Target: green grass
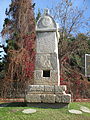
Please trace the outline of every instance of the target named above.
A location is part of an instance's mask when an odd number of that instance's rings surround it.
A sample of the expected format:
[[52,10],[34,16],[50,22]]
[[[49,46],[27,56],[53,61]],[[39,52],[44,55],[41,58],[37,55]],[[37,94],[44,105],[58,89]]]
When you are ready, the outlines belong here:
[[[90,108],[90,103],[86,103],[88,102],[84,103],[71,103],[69,104],[69,108],[52,109],[48,108],[49,109],[39,108],[32,108],[37,110],[37,112],[36,113],[30,114],[26,114],[22,113],[23,108],[24,109],[30,108],[32,107],[8,107],[0,108],[0,120],[90,120],[90,114],[88,113],[84,113],[84,111],[82,115],[78,115],[72,114],[68,112],[68,109],[75,109],[79,110],[80,109],[80,105]],[[11,106],[15,106],[16,103],[12,104],[11,105]]]

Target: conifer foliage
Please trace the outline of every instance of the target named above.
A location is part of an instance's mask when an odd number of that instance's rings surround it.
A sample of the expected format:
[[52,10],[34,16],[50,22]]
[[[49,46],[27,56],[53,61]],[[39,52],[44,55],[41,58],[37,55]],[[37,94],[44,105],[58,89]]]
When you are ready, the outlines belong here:
[[35,24],[33,10],[32,5],[32,1],[30,0],[12,0],[11,4],[10,5],[9,9],[10,10],[6,9],[6,13],[7,17],[4,22],[4,24],[2,32],[2,36],[4,36],[4,37],[8,35],[9,36],[7,42],[8,43],[7,48],[7,53],[8,57],[7,59],[8,61],[6,66],[7,66],[5,78],[3,79],[3,83],[1,96],[4,97],[24,97],[25,93],[25,90],[28,84],[32,84],[33,82],[34,65],[35,57]]

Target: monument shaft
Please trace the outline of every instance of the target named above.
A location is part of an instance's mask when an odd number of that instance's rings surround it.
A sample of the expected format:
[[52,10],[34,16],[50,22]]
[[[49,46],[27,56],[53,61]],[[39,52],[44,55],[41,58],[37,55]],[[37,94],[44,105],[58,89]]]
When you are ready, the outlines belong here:
[[[36,34],[36,58],[35,69],[34,84],[47,85],[58,85],[60,80],[59,73],[59,67],[58,52],[58,45],[57,32],[57,28],[53,28],[54,26],[50,29],[49,26],[46,28],[45,29],[43,25],[42,24],[42,28],[39,29],[37,25]],[[38,24],[40,24],[39,22]],[[44,28],[44,32],[43,30]]]

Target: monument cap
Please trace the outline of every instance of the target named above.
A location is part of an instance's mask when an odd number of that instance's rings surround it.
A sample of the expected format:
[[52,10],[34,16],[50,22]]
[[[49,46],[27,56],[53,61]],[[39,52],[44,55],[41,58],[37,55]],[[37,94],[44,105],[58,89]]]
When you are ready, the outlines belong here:
[[54,20],[50,14],[49,13],[49,9],[47,7],[45,10],[44,8],[44,13],[39,19],[36,26],[36,31],[56,31],[57,27],[57,26]]

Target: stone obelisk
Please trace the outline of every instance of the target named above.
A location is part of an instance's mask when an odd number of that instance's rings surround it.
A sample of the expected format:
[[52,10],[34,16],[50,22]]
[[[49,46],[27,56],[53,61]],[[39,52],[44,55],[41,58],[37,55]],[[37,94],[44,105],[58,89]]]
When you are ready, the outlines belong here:
[[69,103],[71,100],[71,95],[65,93],[66,89],[66,86],[64,85],[61,86],[60,83],[60,74],[59,69],[60,69],[59,65],[58,52],[58,42],[59,40],[58,27],[54,20],[49,14],[48,10],[46,9],[43,15],[44,16],[41,16],[37,23],[36,28],[36,60],[35,64],[34,81],[34,85],[29,85],[28,88],[26,96],[26,101],[30,103],[47,103],[51,104],[62,103]]

